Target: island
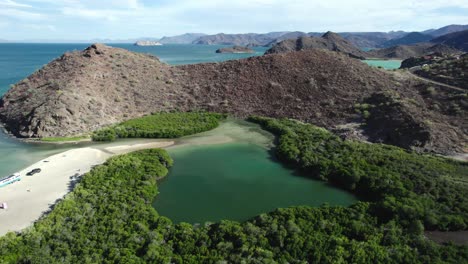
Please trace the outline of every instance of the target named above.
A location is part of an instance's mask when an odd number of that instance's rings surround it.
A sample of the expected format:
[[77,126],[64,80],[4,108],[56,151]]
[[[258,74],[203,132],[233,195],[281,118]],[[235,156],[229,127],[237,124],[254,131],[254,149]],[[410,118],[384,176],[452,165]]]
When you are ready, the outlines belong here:
[[223,48],[216,50],[216,53],[222,53],[229,54],[227,53],[236,54],[251,53],[255,53],[255,51],[247,47],[239,46],[232,46],[234,47],[227,48]]
[[138,46],[162,46],[163,44],[159,43],[161,42],[155,41],[138,41],[133,45]]

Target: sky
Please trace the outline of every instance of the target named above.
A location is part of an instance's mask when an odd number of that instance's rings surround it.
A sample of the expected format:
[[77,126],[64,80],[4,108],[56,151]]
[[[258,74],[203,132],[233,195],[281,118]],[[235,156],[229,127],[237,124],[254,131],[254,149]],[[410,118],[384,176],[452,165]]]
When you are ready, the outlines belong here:
[[337,32],[378,31],[402,30],[409,31],[420,31],[452,24],[468,24],[468,0],[319,0],[235,0],[227,1],[205,0],[23,0],[0,0],[0,39],[13,40],[78,40],[101,39],[133,39],[143,37],[151,37],[156,38],[181,34],[189,32],[214,34],[219,33],[246,33],[250,32],[261,33],[276,31],[324,32],[329,30]]

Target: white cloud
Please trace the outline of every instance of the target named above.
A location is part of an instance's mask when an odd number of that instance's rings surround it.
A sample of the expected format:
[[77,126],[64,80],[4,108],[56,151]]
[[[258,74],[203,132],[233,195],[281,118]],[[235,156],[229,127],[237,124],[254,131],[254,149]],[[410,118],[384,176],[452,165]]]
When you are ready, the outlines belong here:
[[32,6],[27,4],[23,4],[16,2],[15,2],[11,0],[1,0],[0,3],[0,7],[5,7],[22,8],[31,8]]
[[[366,0],[328,0],[324,1],[308,0],[237,0],[233,1],[211,0],[160,0],[156,1],[144,0],[0,0],[0,16],[20,20],[42,20],[58,25],[57,37],[65,38],[79,34],[80,38],[96,38],[100,37],[119,38],[172,35],[188,32],[229,33],[261,32],[291,30],[308,31],[374,31],[405,30],[421,30],[443,26],[449,24],[468,24],[468,14],[441,12],[444,8],[468,8],[468,0]],[[93,22],[93,31],[85,30],[89,22]],[[12,29],[9,35],[14,35],[16,30]],[[11,25],[15,25],[14,21],[9,21]]]
[[39,13],[25,11],[11,8],[3,8],[1,9],[0,10],[0,15],[6,17],[10,18],[24,21],[25,19],[26,21],[33,20],[41,20],[45,18],[45,16]]

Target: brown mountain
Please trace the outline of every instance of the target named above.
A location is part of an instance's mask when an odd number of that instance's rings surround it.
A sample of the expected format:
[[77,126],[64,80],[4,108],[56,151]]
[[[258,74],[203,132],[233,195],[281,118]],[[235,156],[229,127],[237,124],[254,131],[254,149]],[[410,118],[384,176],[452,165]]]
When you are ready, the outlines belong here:
[[[372,140],[407,147],[417,147],[421,149],[442,152],[462,151],[462,146],[467,142],[463,118],[467,113],[462,96],[456,97],[447,89],[434,87],[436,94],[426,95],[427,85],[400,73],[390,73],[372,68],[361,62],[339,53],[322,50],[311,50],[269,55],[234,61],[172,67],[162,63],[155,57],[97,44],[79,52],[67,53],[17,84],[0,100],[0,119],[13,134],[20,137],[35,137],[66,136],[92,131],[100,127],[154,112],[174,110],[185,111],[202,109],[230,113],[236,116],[245,117],[252,114],[276,117],[290,117],[329,128],[357,121],[365,123],[364,129]],[[357,113],[356,104],[366,104],[361,113],[367,111],[373,117],[368,123],[363,115]],[[457,104],[459,112],[451,113],[448,104]],[[381,101],[388,102],[388,107],[380,109]]]
[[468,30],[468,25],[450,25],[437,29],[435,29],[427,30],[420,33],[427,34],[428,34],[434,37],[438,37],[452,33],[462,31]]
[[447,34],[432,40],[431,42],[436,43],[443,44],[463,51],[468,52],[468,30],[464,30],[466,31],[463,31]]
[[442,44],[425,43],[421,43],[413,45],[400,45],[382,49],[377,49],[367,52],[367,56],[371,58],[380,58],[397,59],[401,59],[405,60],[411,57],[420,57],[429,54],[433,53],[437,53],[446,55],[453,54],[457,54],[461,51]]
[[275,45],[270,49],[266,51],[266,54],[275,54],[296,51],[314,49],[324,49],[332,51],[340,52],[348,55],[354,58],[364,59],[366,57],[366,53],[355,46],[345,39],[339,35],[335,33],[331,32],[327,32],[321,37],[301,37],[296,39],[283,41]]

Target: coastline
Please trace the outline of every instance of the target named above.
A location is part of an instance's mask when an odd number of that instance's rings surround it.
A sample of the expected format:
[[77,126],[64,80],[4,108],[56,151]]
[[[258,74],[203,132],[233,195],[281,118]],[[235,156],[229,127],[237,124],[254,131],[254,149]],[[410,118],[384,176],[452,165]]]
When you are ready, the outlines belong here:
[[[102,164],[110,157],[144,149],[157,148],[171,149],[188,146],[226,144],[240,140],[265,147],[272,147],[273,135],[263,130],[256,125],[247,122],[234,119],[230,119],[223,122],[215,129],[197,134],[172,140],[168,139],[142,139],[122,140],[109,143],[97,143],[89,145],[85,142],[78,148],[64,151],[41,160],[19,171],[22,178],[19,182],[0,188],[0,203],[8,202],[8,210],[0,209],[0,237],[11,231],[18,232],[29,227],[36,221],[49,212],[52,207],[62,198],[73,190],[74,184],[84,174],[90,171],[94,166]],[[41,172],[33,176],[26,176],[26,173],[36,168],[41,168]],[[0,177],[8,175],[0,175]]]
[[[168,148],[176,143],[173,141],[160,141],[156,142],[128,144],[104,147],[86,147],[69,150],[46,158],[19,171],[21,178],[19,182],[0,188],[0,203],[6,202],[8,205],[8,209],[0,209],[0,237],[11,231],[17,232],[27,228],[49,211],[57,201],[61,199],[73,189],[74,185],[80,177],[91,170],[94,166],[103,164],[108,159],[113,156],[140,150],[154,148]],[[32,176],[26,176],[27,172],[40,167],[41,172]]]

